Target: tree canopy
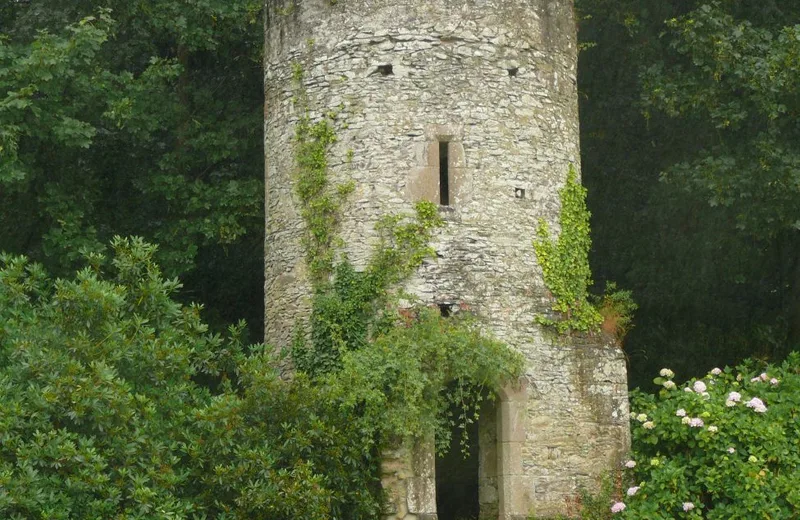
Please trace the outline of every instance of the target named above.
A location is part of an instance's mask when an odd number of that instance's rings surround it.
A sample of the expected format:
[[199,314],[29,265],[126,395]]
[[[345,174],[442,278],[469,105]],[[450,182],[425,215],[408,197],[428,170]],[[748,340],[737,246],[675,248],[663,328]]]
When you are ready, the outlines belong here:
[[778,0],[757,5],[742,1],[710,2],[580,0],[582,52],[579,65],[581,98],[583,171],[593,215],[594,247],[592,260],[597,280],[613,279],[631,290],[640,306],[635,327],[626,343],[635,384],[646,382],[643,375],[666,363],[680,368],[682,373],[693,374],[692,367],[736,362],[750,355],[781,358],[800,341],[798,210],[797,79],[800,75],[797,4]]
[[62,274],[74,268],[85,253],[99,252],[114,234],[141,235],[160,244],[159,260],[169,275],[183,275],[189,286],[187,296],[212,302],[219,321],[235,321],[235,316],[246,317],[260,335],[263,225],[261,44],[260,3],[249,0],[189,2],[177,1],[118,2],[106,1],[5,2],[0,9],[0,94],[0,200],[4,225],[0,233],[0,249],[26,254]]

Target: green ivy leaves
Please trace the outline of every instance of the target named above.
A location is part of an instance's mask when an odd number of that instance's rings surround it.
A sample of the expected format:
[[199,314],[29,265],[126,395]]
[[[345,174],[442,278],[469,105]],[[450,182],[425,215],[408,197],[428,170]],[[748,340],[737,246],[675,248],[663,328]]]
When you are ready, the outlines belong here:
[[574,166],[570,165],[566,183],[560,192],[561,210],[559,217],[561,232],[558,237],[554,239],[546,222],[541,221],[536,233],[537,237],[533,242],[537,258],[542,269],[545,283],[555,300],[552,309],[561,315],[559,319],[552,319],[542,316],[537,316],[537,323],[555,327],[559,333],[596,331],[603,319],[595,307],[588,302],[588,288],[592,283],[588,255],[591,245],[589,220],[590,214],[585,204],[586,191],[580,183]]

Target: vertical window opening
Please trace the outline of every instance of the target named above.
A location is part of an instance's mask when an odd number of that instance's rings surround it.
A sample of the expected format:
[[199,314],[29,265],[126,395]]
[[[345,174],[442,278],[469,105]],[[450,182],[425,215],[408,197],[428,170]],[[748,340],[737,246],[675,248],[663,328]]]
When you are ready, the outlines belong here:
[[452,315],[453,311],[453,305],[449,303],[441,303],[437,305],[439,306],[440,314],[443,318],[448,318]]
[[440,205],[445,206],[449,206],[449,142],[439,142],[439,177],[440,199]]

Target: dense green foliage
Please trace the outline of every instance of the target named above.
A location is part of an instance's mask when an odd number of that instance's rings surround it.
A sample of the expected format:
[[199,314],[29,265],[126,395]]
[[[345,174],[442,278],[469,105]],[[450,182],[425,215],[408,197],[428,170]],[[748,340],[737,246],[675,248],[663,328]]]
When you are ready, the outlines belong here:
[[[96,267],[83,269],[72,279],[48,279],[41,267],[21,257],[3,256],[0,265],[0,439],[0,516],[7,518],[204,518],[327,518],[334,496],[321,472],[342,461],[327,460],[324,468],[314,464],[327,456],[304,447],[295,429],[313,434],[311,417],[295,413],[299,402],[321,416],[329,403],[309,399],[309,390],[283,388],[258,352],[245,361],[238,338],[240,330],[233,327],[229,340],[208,333],[197,306],[183,306],[170,298],[180,284],[163,278],[154,260],[155,248],[135,239],[114,241],[115,256],[110,266],[95,256]],[[328,425],[324,437],[336,444],[335,427]],[[237,376],[241,392],[233,391],[230,379]],[[336,424],[347,435],[347,422],[338,418]],[[284,423],[296,425],[296,429],[275,426]],[[197,381],[213,382],[211,389]]]
[[588,254],[591,246],[589,223],[590,214],[586,207],[586,191],[578,179],[574,166],[570,165],[565,185],[559,192],[561,204],[559,219],[560,232],[557,238],[552,237],[547,222],[541,221],[536,232],[537,237],[533,242],[538,262],[542,269],[545,284],[550,291],[554,301],[552,309],[560,314],[556,320],[540,316],[538,321],[545,325],[553,326],[561,333],[572,331],[587,332],[597,330],[602,320],[598,310],[588,302],[588,288],[592,283]]
[[189,282],[192,296],[211,302],[213,321],[233,321],[243,315],[259,330],[262,319],[262,286],[263,194],[261,48],[260,2],[249,0],[172,1],[58,0],[46,2],[4,2],[0,8],[0,215],[0,248],[44,263],[52,272],[67,274],[80,262],[82,251],[101,252],[112,235],[138,234],[161,244],[157,257],[170,277],[180,274]]
[[635,328],[625,340],[631,363],[631,381],[636,385],[649,383],[646,374],[667,363],[689,376],[699,366],[734,364],[751,355],[779,359],[798,345],[798,282],[800,273],[797,222],[797,85],[799,74],[795,23],[800,17],[800,4],[786,0],[772,0],[757,4],[739,0],[721,2],[673,0],[577,0],[581,16],[579,36],[584,44],[593,43],[580,57],[582,173],[592,214],[593,247],[591,260],[596,280],[617,280],[622,287],[631,288],[640,307]]
[[781,366],[773,365],[759,369],[754,362],[735,369],[714,369],[704,378],[689,381],[682,389],[673,382],[671,370],[663,369],[655,382],[663,386],[658,395],[635,392],[632,401],[632,424],[635,467],[625,477],[631,484],[623,500],[626,507],[620,517],[653,520],[679,518],[733,519],[740,518],[794,518],[800,508],[800,386],[800,355],[794,353]]
[[710,519],[796,518],[800,505],[800,354],[792,353],[781,365],[769,365],[749,360],[737,368],[713,369],[704,376],[681,385],[674,382],[675,372],[664,368],[653,382],[660,388],[656,395],[635,391],[631,394],[632,454],[622,467],[609,475],[595,492],[582,491],[569,505],[570,516],[588,520],[639,519],[644,520],[669,520],[677,518]]
[[[0,516],[7,518],[150,518],[373,519],[383,502],[378,479],[378,453],[397,439],[437,435],[446,442],[450,429],[446,410],[453,401],[472,413],[478,404],[467,400],[466,387],[486,393],[520,374],[520,356],[497,342],[484,338],[468,320],[445,320],[427,310],[342,357],[340,370],[311,381],[299,374],[291,383],[278,379],[270,349],[256,346],[245,349],[240,342],[241,329],[234,326],[228,339],[209,333],[196,306],[183,306],[171,298],[181,284],[163,278],[154,260],[156,249],[140,240],[115,239],[112,264],[97,256],[72,279],[50,279],[39,266],[21,257],[3,256],[0,262],[0,412]],[[439,391],[453,381],[459,382],[453,393]]]
[[[466,316],[442,318],[436,309],[423,309],[359,349],[343,354],[341,370],[327,377],[346,389],[358,388],[357,392],[350,391],[352,407],[366,406],[363,416],[387,446],[396,439],[417,440],[435,435],[438,450],[441,454],[449,448],[453,424],[463,425],[478,419],[481,401],[488,397],[493,399],[496,390],[518,378],[522,374],[523,360],[521,355],[507,346],[482,334],[479,325]],[[458,417],[447,415],[454,407],[460,412]]]

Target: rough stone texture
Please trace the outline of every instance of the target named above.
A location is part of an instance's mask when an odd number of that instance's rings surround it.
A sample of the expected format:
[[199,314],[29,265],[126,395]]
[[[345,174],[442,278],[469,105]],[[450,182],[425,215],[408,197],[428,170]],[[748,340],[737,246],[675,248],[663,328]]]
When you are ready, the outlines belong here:
[[[409,213],[415,200],[439,201],[438,142],[450,142],[450,206],[440,208],[447,225],[433,240],[438,257],[426,262],[406,287],[426,303],[457,303],[477,313],[490,332],[524,353],[528,361],[522,391],[511,390],[498,402],[494,437],[482,427],[481,517],[510,519],[560,514],[579,483],[586,483],[616,463],[628,446],[626,377],[623,355],[613,344],[596,339],[550,337],[532,322],[535,314],[548,312],[550,304],[531,242],[538,221],[545,218],[555,229],[559,208],[558,191],[564,184],[569,164],[579,164],[575,28],[570,0],[339,0],[332,5],[330,0],[267,0],[265,70],[266,208],[266,340],[277,347],[287,345],[296,326],[308,317],[310,291],[301,243],[303,224],[294,190],[293,132],[299,113],[292,100],[299,93],[291,78],[293,62],[304,69],[304,88],[312,118],[335,111],[338,140],[329,153],[333,182],[355,181],[356,189],[345,208],[341,235],[354,265],[364,266],[375,242],[374,224],[384,214]],[[431,518],[432,470],[426,463],[399,456],[406,466],[386,475],[385,482],[395,500],[390,518]]]

